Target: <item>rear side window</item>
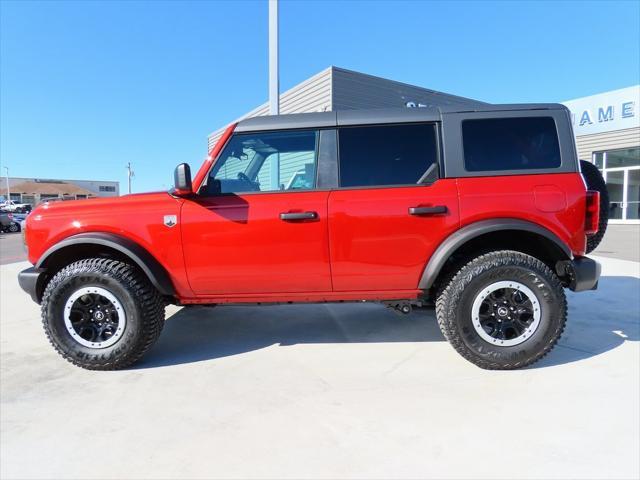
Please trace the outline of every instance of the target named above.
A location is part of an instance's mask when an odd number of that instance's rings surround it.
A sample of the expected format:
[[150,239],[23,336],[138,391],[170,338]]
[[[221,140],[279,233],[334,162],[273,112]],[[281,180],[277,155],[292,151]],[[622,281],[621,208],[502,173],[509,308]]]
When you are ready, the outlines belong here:
[[561,161],[557,132],[554,120],[550,117],[528,117],[526,118],[506,118],[496,119],[466,120],[462,122],[462,129],[464,152],[464,161],[465,169],[472,172],[510,170],[547,169],[560,167]]
[[340,187],[400,185],[416,185],[427,169],[437,160],[436,133],[434,124],[407,124],[401,125],[355,127],[344,127],[339,130],[339,147]]

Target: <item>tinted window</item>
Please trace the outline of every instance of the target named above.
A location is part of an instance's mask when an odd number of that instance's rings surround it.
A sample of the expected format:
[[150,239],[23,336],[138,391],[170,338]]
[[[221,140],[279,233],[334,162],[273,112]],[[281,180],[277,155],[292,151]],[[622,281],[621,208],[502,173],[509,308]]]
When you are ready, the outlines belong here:
[[339,131],[340,165],[340,183],[341,187],[400,185],[416,184],[421,178],[430,165],[436,162],[437,153],[435,127],[431,124],[411,124],[407,125],[374,126],[366,127],[343,127]]
[[554,120],[549,117],[530,117],[528,118],[513,118],[470,120],[463,121],[462,126],[465,170],[470,171],[484,171],[538,169],[556,168],[560,166],[561,160],[556,128]]
[[209,194],[263,191],[306,190],[315,188],[316,154],[316,131],[288,131],[284,132],[263,132],[234,135],[223,150],[210,174],[203,192]]

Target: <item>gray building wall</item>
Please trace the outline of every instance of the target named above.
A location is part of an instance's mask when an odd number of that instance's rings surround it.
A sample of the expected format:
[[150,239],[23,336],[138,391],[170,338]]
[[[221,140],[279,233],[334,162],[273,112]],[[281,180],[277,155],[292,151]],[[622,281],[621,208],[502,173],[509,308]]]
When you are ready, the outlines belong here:
[[593,153],[603,151],[636,147],[640,146],[640,127],[636,128],[632,128],[599,133],[581,136],[576,136],[576,144],[579,158],[585,160],[593,161]]
[[[332,70],[335,67],[329,67],[292,88],[288,90],[280,95],[280,114],[286,114],[316,112],[327,111],[331,110]],[[230,123],[234,123],[246,118],[269,115],[269,107],[268,103],[265,103]],[[226,127],[223,127],[208,136],[208,152],[214,147]]]
[[84,188],[93,192],[100,197],[115,197],[120,195],[119,188],[119,182],[115,181],[103,181],[81,180],[63,180],[63,181],[74,184],[82,188]]
[[383,78],[336,67],[330,67],[332,78],[332,97],[331,110],[355,110],[375,108],[405,108],[408,102],[413,102],[416,106],[421,105],[427,106],[484,104],[478,101]]
[[[280,114],[360,109],[406,107],[407,102],[428,106],[435,105],[476,105],[484,102],[432,90],[341,68],[331,66],[281,94],[280,99]],[[268,115],[268,102],[230,123],[250,117]],[[208,151],[212,149],[224,131],[224,127],[208,135]]]

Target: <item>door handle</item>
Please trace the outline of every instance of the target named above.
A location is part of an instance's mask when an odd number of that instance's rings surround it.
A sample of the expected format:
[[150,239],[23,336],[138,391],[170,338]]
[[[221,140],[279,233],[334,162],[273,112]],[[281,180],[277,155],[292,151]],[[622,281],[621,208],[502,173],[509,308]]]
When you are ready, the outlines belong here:
[[417,216],[424,215],[429,215],[442,214],[447,213],[448,209],[445,205],[437,205],[439,206],[427,207],[409,207],[409,215],[413,215]]
[[280,219],[284,221],[292,221],[311,220],[319,218],[317,212],[313,211],[309,211],[305,212],[294,212],[280,213]]

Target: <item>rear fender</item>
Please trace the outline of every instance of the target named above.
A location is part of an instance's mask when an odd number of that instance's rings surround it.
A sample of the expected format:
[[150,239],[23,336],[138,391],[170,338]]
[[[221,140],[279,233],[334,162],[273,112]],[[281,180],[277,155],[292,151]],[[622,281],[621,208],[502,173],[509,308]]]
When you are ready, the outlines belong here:
[[471,240],[491,232],[506,231],[517,231],[534,233],[543,237],[557,247],[558,256],[557,261],[568,260],[572,259],[572,254],[570,249],[559,237],[549,230],[539,225],[524,220],[504,218],[481,221],[468,225],[453,233],[442,242],[431,257],[424,270],[419,283],[419,289],[426,290],[433,286],[449,258],[459,249]]

